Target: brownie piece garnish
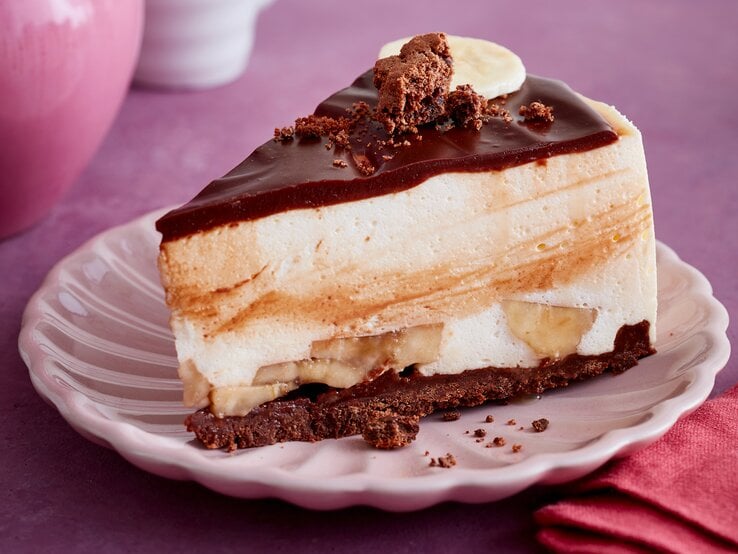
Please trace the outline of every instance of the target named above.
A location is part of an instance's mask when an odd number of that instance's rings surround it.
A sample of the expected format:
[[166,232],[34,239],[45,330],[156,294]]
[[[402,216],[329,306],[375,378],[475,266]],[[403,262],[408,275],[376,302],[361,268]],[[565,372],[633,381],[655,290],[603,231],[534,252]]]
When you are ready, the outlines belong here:
[[490,423],[494,422],[494,417],[491,415],[487,415],[485,419],[486,424],[487,423]]
[[370,420],[366,425],[362,434],[364,440],[372,446],[379,449],[393,449],[402,447],[411,443],[416,437],[419,430],[419,417],[415,416],[408,416],[389,415]]
[[511,426],[516,425],[516,420],[514,419],[509,419],[506,423],[506,425]]
[[388,133],[403,132],[416,132],[419,125],[435,121],[445,112],[445,100],[449,90],[453,70],[450,49],[444,33],[431,33],[414,37],[402,47],[399,55],[391,56],[378,60],[374,67],[374,85],[378,88],[379,96],[375,117],[385,128]]
[[538,432],[542,432],[546,430],[548,428],[549,422],[546,418],[540,418],[542,419],[535,420],[532,422],[532,426],[535,431]]
[[520,444],[513,444],[512,447],[512,451],[513,453],[517,453],[521,451],[522,449],[522,445]]
[[554,121],[553,108],[552,106],[547,106],[541,102],[533,101],[528,106],[522,105],[519,109],[519,114],[523,116],[526,121],[546,122],[550,123]]
[[457,410],[451,410],[443,412],[442,417],[443,421],[454,421],[458,420],[461,416],[461,412]]
[[477,437],[485,437],[487,433],[488,432],[484,429],[483,429],[479,428],[481,429],[476,429],[474,432],[474,436]]
[[457,86],[455,91],[449,93],[446,100],[446,113],[457,126],[473,128],[477,130],[481,129],[483,123],[486,110],[487,102],[485,98],[474,91],[472,85],[463,85]]
[[433,467],[450,468],[456,465],[456,460],[453,454],[448,453],[444,456],[440,456],[437,458],[431,458],[428,466]]
[[493,442],[494,446],[502,447],[506,444],[506,440],[502,437],[498,436],[493,439]]
[[333,166],[341,168],[345,168],[349,165],[343,160],[339,159],[334,159],[332,163],[333,163]]

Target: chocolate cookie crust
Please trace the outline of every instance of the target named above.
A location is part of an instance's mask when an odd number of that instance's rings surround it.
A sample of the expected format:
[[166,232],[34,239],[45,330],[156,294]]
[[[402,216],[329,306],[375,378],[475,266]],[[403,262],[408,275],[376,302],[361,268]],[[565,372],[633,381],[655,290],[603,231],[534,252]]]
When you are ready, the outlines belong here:
[[558,361],[544,360],[537,368],[486,368],[466,371],[460,374],[424,376],[414,370],[408,375],[386,372],[374,380],[345,389],[330,389],[313,397],[307,394],[284,397],[261,405],[245,416],[217,418],[206,408],[187,417],[185,425],[208,448],[226,448],[230,450],[268,445],[288,441],[315,441],[361,434],[374,422],[389,415],[414,418],[424,416],[439,410],[480,405],[488,401],[508,398],[522,394],[536,394],[609,371],[618,374],[637,364],[638,359],[653,353],[649,340],[649,322],[643,321],[637,324],[622,326],[617,334],[612,352],[596,356],[570,355]]

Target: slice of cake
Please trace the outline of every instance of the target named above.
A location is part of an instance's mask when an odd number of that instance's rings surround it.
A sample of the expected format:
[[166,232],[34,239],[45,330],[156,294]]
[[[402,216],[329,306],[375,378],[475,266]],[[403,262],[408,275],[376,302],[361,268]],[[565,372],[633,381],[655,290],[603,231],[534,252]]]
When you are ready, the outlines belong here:
[[198,410],[185,423],[207,447],[243,448],[293,440],[310,441],[361,434],[377,447],[388,448],[408,443],[417,431],[418,418],[441,409],[469,406],[524,393],[536,393],[608,371],[622,372],[653,351],[656,310],[655,242],[645,160],[639,131],[615,109],[580,96],[558,81],[527,75],[519,57],[496,44],[437,33],[387,45],[374,69],[320,104],[314,113],[281,130],[227,175],[209,184],[194,200],[162,217],[156,225],[163,236],[159,263],[174,332],[186,405]]

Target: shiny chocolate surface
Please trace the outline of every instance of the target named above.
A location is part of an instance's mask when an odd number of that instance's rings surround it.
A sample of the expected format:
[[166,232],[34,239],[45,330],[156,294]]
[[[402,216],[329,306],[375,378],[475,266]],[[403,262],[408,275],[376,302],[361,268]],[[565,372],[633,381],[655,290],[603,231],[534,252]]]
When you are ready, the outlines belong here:
[[[520,90],[507,96],[501,107],[509,111],[513,121],[507,123],[502,117],[493,117],[479,130],[431,125],[420,128],[417,135],[409,134],[394,142],[408,141],[398,146],[387,144],[390,138],[379,123],[364,119],[350,134],[351,148],[326,148],[327,138],[299,138],[284,142],[270,141],[257,148],[251,155],[225,176],[212,182],[189,203],[168,213],[156,223],[164,241],[172,240],[221,225],[259,218],[287,210],[325,206],[403,191],[418,185],[430,177],[447,172],[472,172],[500,170],[557,155],[587,151],[617,141],[617,136],[608,123],[562,82],[529,75]],[[367,71],[349,87],[328,98],[317,107],[315,115],[341,117],[356,102],[363,101],[373,108],[377,102],[377,91],[372,83],[372,71]],[[551,123],[527,122],[518,114],[519,106],[538,101],[553,107],[555,120]],[[376,170],[368,176],[362,174],[356,165],[357,160],[368,161]],[[347,167],[338,167],[332,162],[344,159]]]

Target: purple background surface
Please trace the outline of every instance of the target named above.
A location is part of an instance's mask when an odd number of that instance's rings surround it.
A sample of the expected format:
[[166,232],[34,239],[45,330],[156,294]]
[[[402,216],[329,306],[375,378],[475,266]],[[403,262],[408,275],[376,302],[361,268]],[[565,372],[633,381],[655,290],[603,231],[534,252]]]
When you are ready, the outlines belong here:
[[[733,317],[738,317],[738,154],[738,105],[734,98],[738,85],[738,3],[733,1],[537,1],[527,2],[479,0],[454,3],[385,0],[374,2],[280,0],[262,14],[250,66],[239,81],[219,89],[193,93],[167,93],[133,88],[105,142],[81,178],[48,218],[31,230],[0,243],[0,550],[107,552],[136,550],[314,552],[386,550],[396,552],[471,551],[536,552],[532,510],[561,496],[560,489],[537,487],[500,502],[481,505],[444,504],[415,513],[393,514],[362,507],[327,513],[311,512],[274,500],[244,501],[221,496],[192,483],[171,481],[142,472],[115,453],[86,441],[34,392],[16,347],[23,307],[54,263],[95,234],[159,207],[186,201],[211,179],[227,171],[278,127],[312,111],[319,101],[371,66],[380,44],[395,38],[435,30],[496,40],[518,53],[531,73],[560,78],[585,95],[614,104],[638,125],[644,135],[655,209],[657,236],[705,274]],[[714,395],[738,381],[738,365],[734,356],[718,377]],[[734,344],[735,328],[728,331]]]

